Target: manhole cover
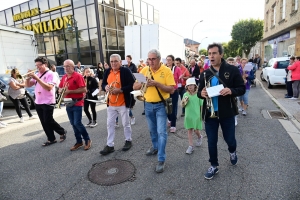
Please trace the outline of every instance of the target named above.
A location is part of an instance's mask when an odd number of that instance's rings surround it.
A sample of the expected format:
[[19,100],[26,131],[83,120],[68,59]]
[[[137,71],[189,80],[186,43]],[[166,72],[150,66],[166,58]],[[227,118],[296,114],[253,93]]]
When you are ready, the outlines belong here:
[[275,110],[269,110],[267,111],[269,115],[272,119],[286,119],[286,117],[281,111]]
[[90,171],[88,173],[88,177],[90,181],[96,184],[104,186],[109,186],[118,184],[129,180],[133,180],[135,173],[135,169],[134,165],[130,162],[125,160],[110,160],[103,162],[94,164]]

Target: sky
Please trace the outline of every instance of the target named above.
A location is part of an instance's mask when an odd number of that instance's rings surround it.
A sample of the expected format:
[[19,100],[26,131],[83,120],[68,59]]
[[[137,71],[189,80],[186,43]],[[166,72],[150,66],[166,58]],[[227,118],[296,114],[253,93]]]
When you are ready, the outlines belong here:
[[[264,0],[143,0],[146,2],[153,5],[155,9],[159,11],[160,17],[160,25],[186,38],[192,39],[200,43],[201,42],[199,49],[205,48],[206,49],[208,45],[213,42],[227,42],[231,40],[231,30],[233,25],[240,20],[253,18],[256,19],[264,19]],[[27,1],[21,0],[14,0],[4,1],[2,0],[0,6],[0,11]],[[204,22],[197,23],[202,20]],[[194,31],[192,32],[194,26]]]

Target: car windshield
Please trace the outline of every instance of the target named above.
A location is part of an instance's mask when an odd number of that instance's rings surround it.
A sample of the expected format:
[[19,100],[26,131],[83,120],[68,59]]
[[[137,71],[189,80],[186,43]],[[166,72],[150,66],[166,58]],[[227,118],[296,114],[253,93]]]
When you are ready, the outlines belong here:
[[277,69],[283,69],[287,68],[289,64],[289,60],[285,60],[287,61],[277,61]]
[[2,80],[6,83],[4,84],[8,84],[10,77],[9,75],[1,75],[0,78]]

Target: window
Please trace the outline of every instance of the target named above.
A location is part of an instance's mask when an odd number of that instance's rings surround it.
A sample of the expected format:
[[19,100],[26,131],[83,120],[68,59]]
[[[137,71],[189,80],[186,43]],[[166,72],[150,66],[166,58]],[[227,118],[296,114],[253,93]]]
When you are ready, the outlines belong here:
[[150,21],[154,21],[154,10],[153,6],[149,5],[148,6],[148,18]]
[[126,13],[125,16],[126,14],[126,25],[133,25],[133,16],[129,14]]
[[[29,9],[39,8],[38,7],[37,0],[33,0],[29,1]],[[39,14],[38,16],[31,17],[32,20],[35,19],[39,18]]]
[[86,3],[85,2],[84,0],[73,0],[73,6],[74,8],[82,6]]
[[107,29],[107,45],[109,50],[116,50],[118,49],[117,40],[117,34],[115,33],[118,33],[114,30]]
[[44,41],[46,50],[46,54],[55,54],[55,46],[53,38],[53,33],[45,33],[44,36]]
[[298,0],[292,0],[292,12],[296,10],[298,10]]
[[124,12],[122,11],[116,10],[117,21],[118,29],[120,30],[124,30],[125,23],[125,19]]
[[5,10],[6,17],[7,21],[7,25],[10,26],[14,25],[12,13],[12,11],[10,7],[9,9]]
[[132,14],[133,12],[132,0],[124,0],[125,2],[125,11]]
[[[49,9],[48,2],[48,0],[39,0],[39,7],[41,12],[42,12]],[[49,15],[49,13],[43,13],[42,16]]]
[[91,46],[91,50],[99,50],[99,46],[98,37],[97,28],[92,28],[94,29],[89,29],[90,39]]
[[124,50],[125,48],[125,41],[124,32],[123,31],[119,31],[118,34],[118,38],[119,48],[120,50]]
[[[159,14],[158,10],[154,10],[154,23],[159,24]],[[150,20],[151,20],[151,19],[150,18]]]
[[20,13],[20,8],[18,4],[17,6],[13,7],[13,13],[14,15]]
[[103,27],[105,26],[104,21],[104,6],[100,5],[99,6],[99,14],[100,26]]
[[4,11],[0,11],[0,24],[6,25],[6,20]]
[[114,7],[114,1],[112,0],[103,0],[103,4],[107,6]]
[[95,7],[94,5],[91,5],[86,7],[87,9],[87,13],[89,25],[90,29],[91,27],[95,27],[97,26],[96,17],[95,11]]
[[75,20],[77,21],[78,30],[85,29],[87,28],[87,21],[85,7],[80,7],[82,8],[74,9]]
[[114,9],[108,7],[104,7],[105,19],[105,26],[108,28],[116,29],[115,14]]
[[95,0],[86,0],[86,5],[88,5],[95,2],[93,1]]
[[103,52],[107,49],[106,38],[107,38],[106,35],[106,29],[102,28],[101,29],[101,36],[102,38],[101,39]]
[[[51,0],[50,2],[49,0],[50,8],[53,8],[59,6],[59,0]],[[61,10],[58,10],[50,12],[50,14],[53,14],[61,12],[59,11]]]
[[142,24],[148,24],[148,20],[144,19],[142,19]]
[[124,0],[115,0],[115,5],[117,10],[118,9],[124,11],[125,5],[124,4]]
[[272,7],[271,23],[272,28],[274,25],[275,27],[276,21],[276,5],[275,3]]
[[92,51],[91,53],[92,57],[92,61],[93,59],[92,64],[93,66],[97,66],[97,64],[101,62],[100,57],[100,52],[98,51]]
[[134,11],[134,15],[140,17],[141,15],[141,3],[140,5],[141,1],[139,0],[133,0]]
[[280,0],[280,7],[281,19],[285,19],[285,14],[286,0]]
[[28,2],[21,4],[21,12],[24,12],[29,10]]
[[141,25],[141,18],[134,16],[134,25]]
[[81,52],[88,51],[90,51],[90,43],[88,30],[80,30],[78,34],[78,37],[80,49]]
[[142,18],[148,19],[147,4],[145,2],[141,2],[141,12]]
[[268,26],[269,19],[269,10],[266,14],[265,23],[265,31],[268,31],[269,24]]

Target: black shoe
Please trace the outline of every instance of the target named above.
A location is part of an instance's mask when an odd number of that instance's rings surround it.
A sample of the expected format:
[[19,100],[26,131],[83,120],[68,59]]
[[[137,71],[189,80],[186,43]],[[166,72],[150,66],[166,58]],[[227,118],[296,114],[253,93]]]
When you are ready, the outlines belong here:
[[88,121],[90,122],[86,124],[85,127],[90,127],[90,126],[92,123],[92,121]]
[[159,161],[156,167],[155,171],[158,173],[162,173],[164,171],[165,163],[163,161]]
[[98,125],[97,124],[97,123],[94,119],[93,121],[90,125],[91,129],[92,128]]
[[125,145],[123,146],[122,151],[126,151],[130,149],[132,146],[132,141],[125,141]]
[[153,148],[152,146],[146,153],[147,156],[154,155],[158,153],[158,150]]
[[145,111],[141,114],[144,115],[145,115]]
[[101,151],[100,152],[101,155],[106,155],[110,153],[114,152],[114,147],[105,146],[105,148]]

